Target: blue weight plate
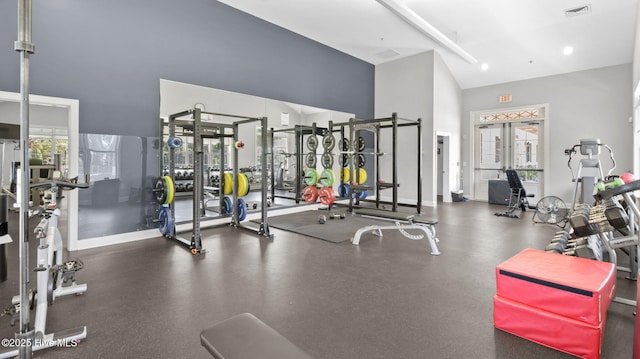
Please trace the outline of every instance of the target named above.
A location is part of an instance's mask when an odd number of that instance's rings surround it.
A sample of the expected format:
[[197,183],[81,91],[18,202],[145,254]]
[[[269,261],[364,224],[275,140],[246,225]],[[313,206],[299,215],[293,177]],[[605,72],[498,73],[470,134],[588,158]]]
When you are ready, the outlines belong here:
[[247,211],[246,203],[242,198],[238,198],[238,219],[240,222],[246,219]]

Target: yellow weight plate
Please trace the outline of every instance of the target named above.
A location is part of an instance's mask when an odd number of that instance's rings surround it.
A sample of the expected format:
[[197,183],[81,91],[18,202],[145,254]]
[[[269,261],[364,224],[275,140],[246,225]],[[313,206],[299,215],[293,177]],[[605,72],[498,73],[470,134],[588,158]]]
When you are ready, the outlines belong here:
[[233,177],[231,173],[224,173],[224,185],[223,192],[224,190],[224,195],[228,195],[232,193],[233,191]]
[[344,183],[348,183],[350,179],[350,172],[349,168],[343,168],[342,175],[343,181]]
[[367,178],[367,173],[365,169],[363,168],[359,168],[358,170],[359,180],[359,184],[363,184],[366,182]]
[[169,204],[173,201],[175,193],[175,186],[173,181],[171,177],[169,176],[163,176],[163,179],[165,183],[166,197],[164,204]]
[[242,197],[247,195],[249,191],[249,186],[248,179],[246,175],[242,173],[238,173],[238,197]]

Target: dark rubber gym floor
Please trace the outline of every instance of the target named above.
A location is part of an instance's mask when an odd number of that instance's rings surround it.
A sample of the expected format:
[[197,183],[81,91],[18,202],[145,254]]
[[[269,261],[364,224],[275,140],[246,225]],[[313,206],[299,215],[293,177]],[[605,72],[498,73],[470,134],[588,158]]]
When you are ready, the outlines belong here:
[[[358,247],[346,242],[336,244],[272,228],[273,240],[262,238],[250,231],[226,227],[203,230],[203,243],[208,252],[205,256],[194,257],[182,246],[161,237],[155,239],[71,253],[84,261],[85,269],[78,273],[79,283],[88,282],[88,293],[79,297],[61,297],[49,310],[47,328],[53,332],[84,325],[88,326],[88,337],[77,348],[51,349],[34,353],[35,358],[211,358],[199,343],[200,330],[239,313],[251,312],[315,358],[337,359],[412,358],[574,358],[493,328],[492,298],[495,293],[495,266],[527,247],[543,249],[557,228],[551,225],[533,224],[530,210],[520,219],[493,216],[494,211],[503,211],[505,207],[476,202],[441,204],[436,208],[425,207],[425,215],[439,218],[438,232],[440,256],[430,256],[426,241],[415,241],[405,238],[396,231],[385,231],[383,238],[364,237]],[[608,310],[602,359],[631,358],[633,344],[634,308],[613,302]],[[3,308],[18,291],[17,266],[17,244],[15,240],[8,248],[10,279],[0,285],[0,304]],[[635,287],[620,272],[617,283],[619,296],[635,298]],[[8,317],[0,319],[0,338],[12,338],[17,327],[10,328]],[[17,240],[17,214],[11,213],[10,233]],[[341,225],[335,219],[325,225]]]

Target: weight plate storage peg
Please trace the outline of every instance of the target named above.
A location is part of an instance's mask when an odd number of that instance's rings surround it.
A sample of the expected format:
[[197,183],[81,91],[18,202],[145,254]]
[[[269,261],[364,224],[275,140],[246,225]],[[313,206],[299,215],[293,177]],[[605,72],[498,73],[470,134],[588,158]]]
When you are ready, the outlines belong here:
[[183,142],[182,138],[178,137],[171,137],[167,139],[167,144],[169,148],[174,149],[182,147],[183,143]]
[[313,135],[312,135],[307,138],[307,143],[306,141],[307,147],[310,151],[315,152],[318,147],[318,141],[317,136]]
[[325,150],[325,152],[328,152],[332,150],[335,146],[335,142],[336,142],[335,138],[333,134],[329,132],[328,132],[324,135],[323,140],[323,146]]
[[316,169],[314,168],[310,168],[305,171],[304,177],[304,181],[307,186],[314,186],[317,184],[318,180],[318,173]]
[[163,236],[169,236],[173,227],[173,220],[171,217],[170,207],[166,206],[162,206],[159,211],[158,216],[159,230]]
[[306,157],[306,163],[307,167],[316,167],[317,161],[316,154],[312,152],[310,153],[308,153]]
[[327,187],[332,187],[335,181],[335,174],[333,170],[331,169],[326,169],[321,172],[321,174],[319,180],[319,182],[322,186]]
[[317,189],[314,184],[313,186],[308,186],[304,188],[303,193],[303,198],[305,202],[312,203],[317,201],[319,193],[318,194],[318,189]]
[[245,202],[242,198],[238,198],[237,203],[238,217],[238,221],[240,221],[240,222],[245,220],[247,215],[247,207]]
[[333,166],[334,158],[332,154],[328,152],[326,152],[322,155],[321,160],[322,164],[324,168],[332,168]]
[[322,187],[319,192],[319,196],[320,202],[324,205],[330,205],[334,203],[335,199],[335,194],[333,190],[333,188],[329,187]]

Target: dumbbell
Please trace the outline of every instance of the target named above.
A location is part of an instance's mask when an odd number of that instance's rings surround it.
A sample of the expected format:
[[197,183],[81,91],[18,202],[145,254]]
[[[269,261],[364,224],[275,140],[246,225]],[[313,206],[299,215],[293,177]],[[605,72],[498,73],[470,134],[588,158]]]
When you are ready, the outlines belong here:
[[193,185],[190,181],[189,183],[186,183],[185,187],[185,191],[187,191],[188,192],[193,190]]
[[319,224],[325,224],[327,219],[325,215],[320,215],[318,219]]
[[604,191],[605,189],[617,187],[625,184],[625,183],[622,178],[618,177],[615,178],[610,180],[604,181],[599,181],[596,186],[598,191]]
[[329,219],[345,219],[346,216],[345,213],[339,213],[341,214],[334,213],[332,213],[329,215]]
[[620,231],[624,235],[628,235],[629,218],[626,212],[620,203],[611,199],[611,200],[606,201],[604,213],[610,225]]

